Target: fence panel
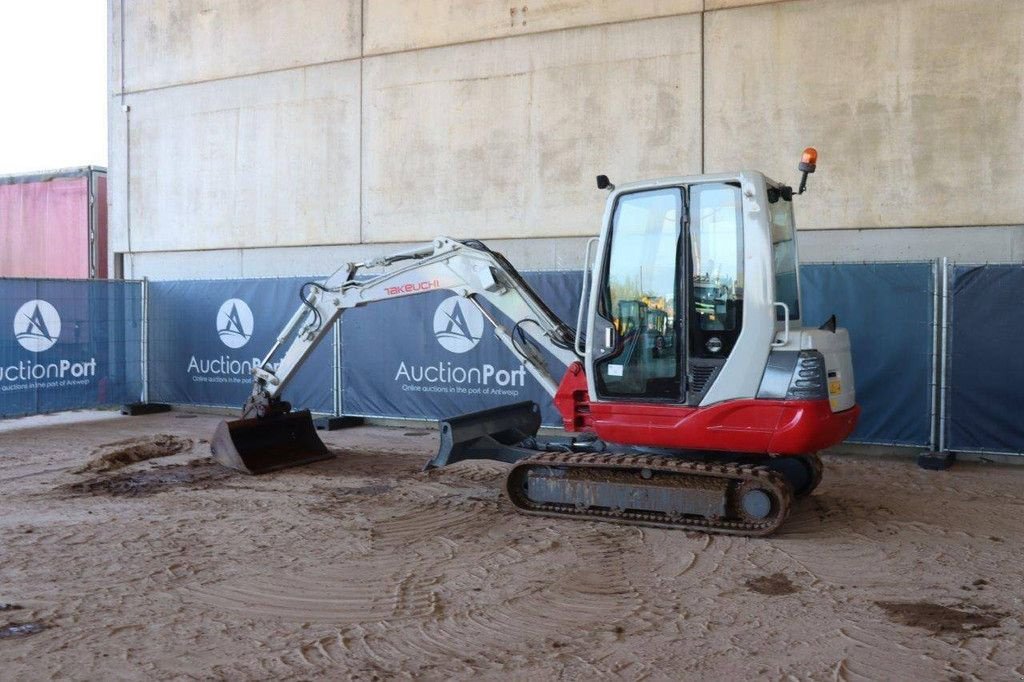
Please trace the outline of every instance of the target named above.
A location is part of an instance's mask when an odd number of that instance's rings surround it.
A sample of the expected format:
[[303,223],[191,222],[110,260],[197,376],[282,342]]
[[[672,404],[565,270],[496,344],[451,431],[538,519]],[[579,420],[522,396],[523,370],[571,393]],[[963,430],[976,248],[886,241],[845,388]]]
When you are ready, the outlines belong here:
[[4,279],[0,282],[0,321],[7,330],[0,334],[0,418],[67,410],[109,406],[139,400],[142,388],[141,348],[143,283],[127,281]]
[[[251,367],[260,362],[300,303],[299,287],[310,278],[280,278],[254,280],[193,280],[150,282],[149,287],[149,392],[151,401],[224,407],[240,407],[249,394],[252,384]],[[327,414],[334,412],[333,381],[335,366],[332,340],[329,335],[320,344],[286,389],[285,396],[296,408]]]
[[[482,314],[472,304],[449,292],[433,292],[347,311],[342,318],[342,402],[344,414],[363,416],[435,419],[531,399],[541,406],[544,424],[562,425],[549,397],[518,360],[493,334]],[[582,274],[577,272],[526,272],[523,277],[558,316],[575,326]],[[562,369],[553,358],[548,359],[559,381]],[[503,321],[510,327],[515,321]]]
[[953,267],[949,301],[947,418],[945,424],[948,450],[977,451],[1017,454],[1024,453],[1024,420],[1021,415],[1024,398],[1024,355],[1019,351],[1024,333],[1024,308],[1020,303],[1024,285],[1024,265],[995,265],[973,266],[960,265]]
[[801,264],[801,287],[804,325],[811,326],[822,323],[835,313],[840,325],[850,332],[858,404],[862,410],[858,425],[848,442],[924,446],[931,444],[933,406],[935,325],[934,314],[934,272],[932,263],[859,263],[855,264]]

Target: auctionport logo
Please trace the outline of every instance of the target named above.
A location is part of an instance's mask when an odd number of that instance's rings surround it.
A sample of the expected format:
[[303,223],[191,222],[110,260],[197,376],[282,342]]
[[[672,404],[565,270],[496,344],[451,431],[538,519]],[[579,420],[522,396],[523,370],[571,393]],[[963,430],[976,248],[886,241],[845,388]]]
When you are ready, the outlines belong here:
[[233,298],[224,302],[218,311],[216,323],[218,334],[221,340],[227,347],[235,349],[245,346],[252,336],[254,325],[254,320],[252,312],[248,305],[241,299]]
[[[30,390],[63,388],[86,385],[96,377],[97,363],[95,358],[77,362],[64,358],[51,358],[49,363],[39,360],[21,360],[14,364],[0,367],[0,393]],[[53,347],[59,339],[62,327],[60,316],[54,306],[45,300],[35,299],[23,304],[14,315],[13,330],[18,343],[26,350],[35,353],[40,353]]]
[[61,320],[56,308],[45,300],[30,300],[23,304],[16,313],[13,322],[15,336],[19,344],[27,350],[36,353],[48,350],[57,342],[61,329]]
[[[394,382],[401,382],[401,390],[407,391],[469,395],[485,395],[518,396],[520,389],[525,387],[526,369],[521,363],[517,369],[503,369],[489,363],[484,363],[478,366],[462,366],[456,361],[441,360],[425,365],[408,363],[402,359],[395,373]],[[465,353],[477,346],[484,332],[484,316],[473,304],[458,296],[453,296],[444,300],[436,309],[433,320],[433,333],[439,344],[449,352],[457,354]]]
[[452,296],[441,303],[436,310],[433,321],[433,329],[435,337],[441,346],[452,353],[464,353],[474,348],[479,342],[482,336],[484,328],[484,319],[482,314],[473,304],[466,302],[461,296]]

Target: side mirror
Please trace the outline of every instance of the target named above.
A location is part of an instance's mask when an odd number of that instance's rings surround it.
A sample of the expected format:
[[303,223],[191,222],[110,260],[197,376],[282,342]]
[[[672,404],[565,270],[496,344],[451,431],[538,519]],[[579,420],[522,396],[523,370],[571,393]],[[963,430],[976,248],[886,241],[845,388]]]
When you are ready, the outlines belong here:
[[598,175],[596,178],[597,189],[613,191],[615,188],[614,184],[611,183],[607,175]]

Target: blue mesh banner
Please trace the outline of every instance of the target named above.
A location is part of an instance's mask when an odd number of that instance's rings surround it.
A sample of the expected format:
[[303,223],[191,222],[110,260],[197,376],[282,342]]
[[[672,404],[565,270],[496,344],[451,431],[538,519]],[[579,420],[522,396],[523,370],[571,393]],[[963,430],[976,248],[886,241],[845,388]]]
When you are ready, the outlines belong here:
[[947,444],[949,449],[977,450],[1013,453],[1024,453],[1024,421],[1021,417],[1021,407],[1024,403],[1024,355],[1019,350],[1024,329],[1024,311],[1019,297],[1024,289],[1024,265],[987,265],[978,267],[960,266],[953,268],[950,302],[948,367]]
[[[283,279],[152,282],[149,286],[149,334],[150,400],[159,402],[234,407],[240,407],[250,393],[252,384],[251,367],[261,361],[299,305],[299,288],[308,278]],[[284,397],[298,409],[307,408],[324,414],[333,412],[332,388],[334,371],[332,335],[327,335],[284,391]]]
[[839,324],[850,332],[858,404],[862,410],[858,426],[849,440],[853,442],[927,446],[931,433],[932,360],[934,341],[934,277],[931,263],[865,263],[861,264],[808,264],[800,266],[803,324],[816,327],[835,313]]
[[[547,393],[526,370],[520,361],[497,339],[481,313],[472,304],[451,293],[442,291],[388,301],[348,311],[341,317],[343,413],[354,415],[437,419],[525,400],[535,400],[541,407],[544,424],[562,425]],[[557,316],[573,327],[576,323],[582,274],[575,272],[535,272],[522,275]],[[557,382],[565,368],[551,357],[548,361]],[[503,320],[510,327],[515,321]]]
[[139,400],[141,392],[142,283],[137,282],[82,280],[0,280],[0,399],[0,418],[64,410],[110,406]]

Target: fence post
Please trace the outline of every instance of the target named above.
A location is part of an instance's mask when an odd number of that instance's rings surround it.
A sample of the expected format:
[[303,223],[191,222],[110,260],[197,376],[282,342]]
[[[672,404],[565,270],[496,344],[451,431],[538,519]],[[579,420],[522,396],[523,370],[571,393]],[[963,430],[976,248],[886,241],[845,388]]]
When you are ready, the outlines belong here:
[[932,261],[933,287],[933,297],[932,348],[930,390],[931,394],[930,405],[930,425],[929,452],[937,452],[939,448],[939,406],[941,399],[939,394],[941,380],[939,376],[942,338],[942,326],[941,317],[943,309],[942,298],[942,282],[940,278],[942,270],[942,262],[941,258]]
[[148,277],[142,279],[141,286],[142,299],[141,304],[141,361],[142,389],[141,402],[145,404],[149,402],[149,317],[149,284]]
[[948,403],[948,381],[949,349],[949,272],[948,257],[942,257],[941,271],[942,283],[942,312],[941,343],[940,398],[939,447],[939,452],[946,451],[946,430]]
[[334,321],[333,340],[333,381],[332,385],[333,399],[333,412],[334,416],[341,416],[343,412],[341,389],[341,340],[340,317]]
[[919,455],[917,462],[922,469],[941,470],[950,468],[955,461],[955,454],[946,450],[946,430],[948,395],[949,335],[949,258],[944,256],[938,259],[936,290],[936,308],[935,315],[939,324],[936,349],[933,358],[933,381],[938,381],[938,390],[933,392],[933,406],[937,397],[938,407],[937,419],[934,406],[932,412],[932,446],[930,450]]
[[122,415],[137,416],[170,411],[172,407],[168,404],[150,402],[149,372],[150,372],[149,349],[150,286],[148,278],[144,277],[141,281],[141,331],[140,335],[141,355],[140,359],[141,369],[142,390],[139,402],[122,405],[121,411]]

